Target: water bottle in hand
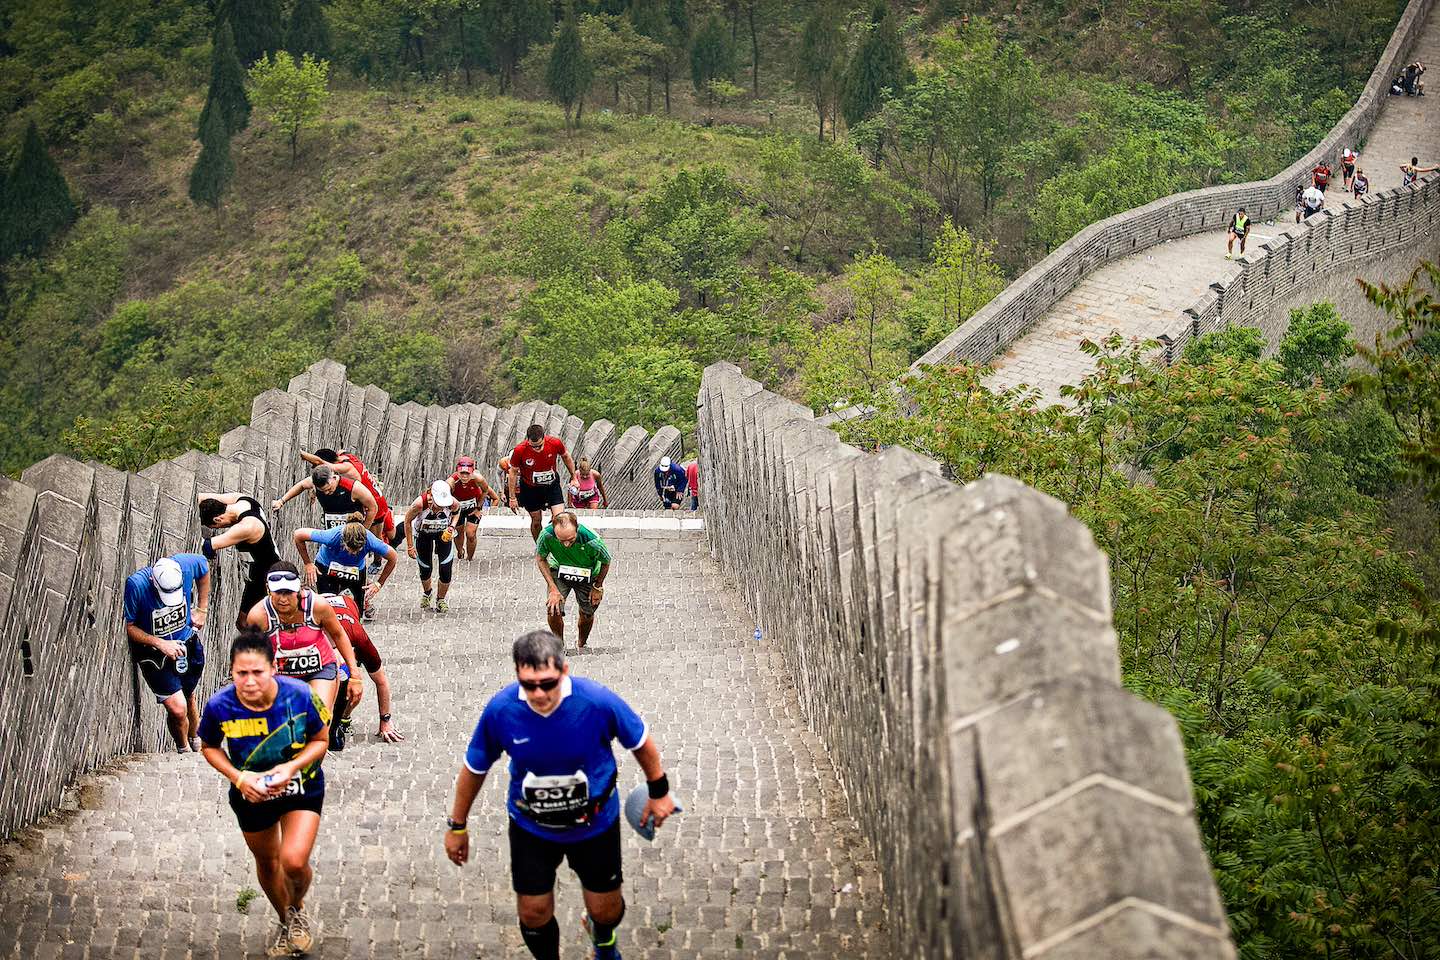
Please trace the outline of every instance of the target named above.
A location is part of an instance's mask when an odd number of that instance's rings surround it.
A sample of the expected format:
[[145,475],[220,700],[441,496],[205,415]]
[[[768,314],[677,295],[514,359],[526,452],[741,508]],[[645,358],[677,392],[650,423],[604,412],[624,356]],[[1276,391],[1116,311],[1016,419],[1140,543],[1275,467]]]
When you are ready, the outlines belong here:
[[176,659],[175,668],[177,673],[185,673],[188,669],[188,644],[184,641],[179,641],[181,651]]

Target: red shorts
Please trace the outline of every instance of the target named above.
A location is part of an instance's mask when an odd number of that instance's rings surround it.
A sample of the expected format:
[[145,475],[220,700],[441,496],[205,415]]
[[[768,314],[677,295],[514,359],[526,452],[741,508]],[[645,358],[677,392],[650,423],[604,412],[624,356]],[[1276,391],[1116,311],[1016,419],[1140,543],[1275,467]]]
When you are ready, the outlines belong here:
[[395,530],[396,526],[391,508],[386,499],[382,497],[377,499],[377,512],[375,522],[381,524],[383,530],[386,532],[387,536]]

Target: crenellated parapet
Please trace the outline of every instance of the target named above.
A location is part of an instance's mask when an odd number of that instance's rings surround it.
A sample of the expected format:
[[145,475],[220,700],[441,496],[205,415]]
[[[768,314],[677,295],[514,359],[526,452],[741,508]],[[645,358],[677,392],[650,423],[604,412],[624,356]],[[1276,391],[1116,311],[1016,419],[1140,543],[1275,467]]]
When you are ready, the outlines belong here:
[[805,408],[767,391],[726,363],[705,370],[698,424],[707,531],[713,554],[736,583],[758,624],[779,645],[809,722],[830,748],[855,813],[879,854],[898,956],[974,960],[1123,960],[1127,958],[1233,958],[1225,917],[1196,822],[1182,741],[1173,717],[1122,688],[1105,557],[1062,503],[996,474],[962,488],[942,478],[937,463],[900,447],[870,454],[849,446]]

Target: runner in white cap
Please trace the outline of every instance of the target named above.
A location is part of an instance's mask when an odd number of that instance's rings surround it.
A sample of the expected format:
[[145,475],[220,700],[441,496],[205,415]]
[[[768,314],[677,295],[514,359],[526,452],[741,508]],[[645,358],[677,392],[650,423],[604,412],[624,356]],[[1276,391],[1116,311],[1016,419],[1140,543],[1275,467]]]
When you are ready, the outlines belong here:
[[661,500],[663,509],[672,510],[681,509],[688,483],[685,469],[666,456],[661,458],[654,471],[654,481],[656,492]]
[[152,566],[138,570],[127,578],[124,590],[124,617],[131,655],[148,687],[167,711],[167,727],[179,753],[201,749],[198,734],[199,716],[195,693],[205,661],[200,635],[207,619],[210,585],[208,561],[200,554],[182,553],[157,560]]
[[446,599],[452,578],[456,551],[454,541],[462,512],[447,480],[435,480],[427,491],[413,501],[405,516],[406,555],[417,561],[422,589],[420,608],[430,610],[432,602],[432,572],[438,562],[440,583],[433,603],[436,613],[445,613],[449,607]]

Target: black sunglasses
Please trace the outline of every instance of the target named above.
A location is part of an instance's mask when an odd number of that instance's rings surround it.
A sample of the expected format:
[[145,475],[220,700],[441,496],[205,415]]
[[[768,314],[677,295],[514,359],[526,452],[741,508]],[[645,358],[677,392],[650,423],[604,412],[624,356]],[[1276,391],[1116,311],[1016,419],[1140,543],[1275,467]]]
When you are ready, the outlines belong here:
[[519,680],[518,682],[523,689],[529,691],[544,691],[548,692],[555,689],[561,682],[562,677],[556,677],[538,681]]

